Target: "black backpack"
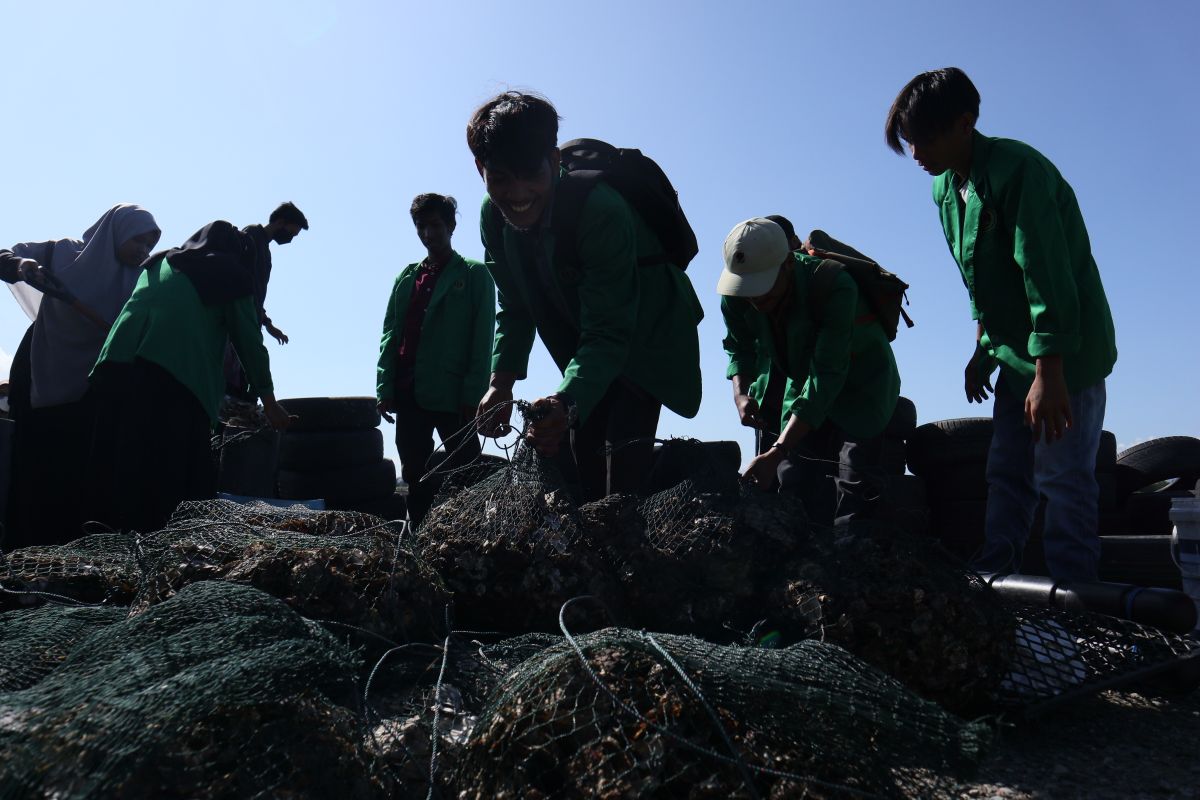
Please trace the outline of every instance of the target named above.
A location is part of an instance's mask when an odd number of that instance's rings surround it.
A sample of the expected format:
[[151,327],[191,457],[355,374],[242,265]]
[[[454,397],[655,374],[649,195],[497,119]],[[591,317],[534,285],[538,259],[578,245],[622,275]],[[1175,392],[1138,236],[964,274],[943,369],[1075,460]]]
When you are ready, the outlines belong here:
[[890,342],[895,340],[901,317],[909,328],[915,324],[901,306],[907,302],[906,291],[910,286],[896,275],[882,268],[878,263],[820,230],[813,230],[802,248],[808,255],[824,259],[814,270],[810,296],[810,305],[815,316],[820,319],[839,272],[847,272],[853,278],[873,315],[883,328]]
[[597,182],[602,180],[622,195],[653,231],[663,246],[664,253],[644,256],[638,260],[641,266],[671,262],[684,271],[699,251],[697,239],[680,205],[677,192],[659,165],[637,149],[619,148],[597,139],[576,139],[560,146],[562,165],[566,173],[559,182],[552,224],[558,244],[555,255],[559,263],[578,263],[575,244],[578,225],[586,199]]

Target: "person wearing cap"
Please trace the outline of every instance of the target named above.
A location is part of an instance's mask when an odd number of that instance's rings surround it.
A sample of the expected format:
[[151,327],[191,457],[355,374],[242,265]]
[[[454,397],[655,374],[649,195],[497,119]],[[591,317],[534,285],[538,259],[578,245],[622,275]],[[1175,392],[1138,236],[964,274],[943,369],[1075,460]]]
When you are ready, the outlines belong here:
[[[755,429],[755,456],[767,451],[778,438],[778,424],[782,411],[783,394],[787,378],[778,367],[772,364],[771,359],[760,346],[757,376],[753,381],[748,394],[752,401],[739,408],[739,416],[743,425]],[[793,251],[799,251],[803,244],[797,235],[791,221],[782,215],[767,215],[766,218],[780,225],[788,239],[789,248]]]
[[[791,249],[783,228],[767,218],[755,218],[736,225],[724,243],[725,266],[717,285],[727,329],[724,345],[729,361],[727,375],[732,381],[735,403],[743,419],[753,402],[749,394],[761,349],[786,377],[779,439],[765,452],[753,458],[743,477],[765,491],[779,483],[782,490],[799,492],[815,521],[847,522],[878,515],[885,485],[881,467],[882,435],[899,397],[900,379],[889,341],[849,274],[839,270],[828,297],[816,308],[809,294],[814,271],[823,261]],[[829,461],[838,463],[836,509],[829,515],[820,508],[820,485]]]
[[686,418],[695,417],[702,397],[697,325],[704,314],[689,278],[678,266],[666,260],[661,242],[644,219],[618,191],[602,181],[588,192],[575,233],[576,266],[558,257],[551,220],[558,212],[561,153],[557,145],[559,115],[547,100],[527,93],[505,92],[479,107],[468,124],[467,139],[488,195],[481,210],[481,232],[488,268],[496,284],[499,306],[488,390],[477,407],[481,431],[491,436],[510,420],[514,381],[524,378],[535,335],[540,337],[564,377],[554,392],[536,399],[527,436],[541,455],[555,457],[568,483],[580,489],[584,501],[613,493],[642,491],[653,464],[653,442],[663,406]]

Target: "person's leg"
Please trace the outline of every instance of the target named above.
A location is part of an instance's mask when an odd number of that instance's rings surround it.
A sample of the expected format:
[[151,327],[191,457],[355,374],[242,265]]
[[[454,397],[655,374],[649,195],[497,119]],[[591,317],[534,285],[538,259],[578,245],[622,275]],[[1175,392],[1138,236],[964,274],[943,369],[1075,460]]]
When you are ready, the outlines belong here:
[[1002,374],[996,384],[993,413],[993,435],[987,459],[986,474],[988,485],[987,505],[985,517],[985,541],[981,550],[971,561],[971,567],[980,572],[1014,573],[1019,571],[1025,543],[1030,533],[1039,496],[1033,481],[1033,442],[1031,432],[1024,422],[1024,396],[1012,390]]
[[395,441],[401,464],[401,476],[408,486],[407,506],[410,520],[416,525],[422,521],[433,501],[433,481],[421,481],[428,469],[428,461],[434,449],[433,434],[435,423],[430,414],[417,405],[412,390],[397,389],[395,400]]
[[886,476],[882,466],[883,436],[864,438],[844,436],[839,458],[838,475],[835,479],[837,498],[834,519],[834,525],[847,525],[856,520],[877,518],[882,515],[887,486]]
[[1098,532],[1098,504],[1099,488],[1095,478],[1095,467],[1106,404],[1106,386],[1101,382],[1070,397],[1073,425],[1060,441],[1049,444],[1039,440],[1034,449],[1035,478],[1038,489],[1047,498],[1044,533],[1045,558],[1051,576],[1058,580],[1093,581],[1097,579],[1100,544]]
[[613,399],[605,429],[605,494],[625,493],[636,494],[643,493],[653,466],[655,437],[662,406],[661,402],[631,382],[619,380],[608,390]]
[[839,467],[843,441],[841,432],[829,421],[806,435],[795,450],[789,453],[779,466],[777,476],[780,492],[794,494],[801,500],[810,519],[814,524],[828,526],[834,523],[836,490],[832,477]]
[[607,467],[606,434],[614,400],[614,390],[611,386],[588,417],[564,436],[564,443],[555,462],[564,479],[566,485],[581,503],[592,502],[605,496],[607,489]]

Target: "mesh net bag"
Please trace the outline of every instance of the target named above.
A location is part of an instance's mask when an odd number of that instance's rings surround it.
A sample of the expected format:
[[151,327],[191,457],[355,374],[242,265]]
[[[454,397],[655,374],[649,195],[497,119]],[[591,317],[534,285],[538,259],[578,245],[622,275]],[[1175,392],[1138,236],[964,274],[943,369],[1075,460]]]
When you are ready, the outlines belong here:
[[112,533],[89,535],[63,545],[22,548],[0,555],[0,610],[38,605],[56,597],[87,603],[129,604],[138,590],[139,571],[135,553],[135,540],[132,535]]
[[67,606],[49,602],[41,607],[16,610],[0,614],[0,693],[29,688],[53,671],[73,650],[77,643],[99,629],[116,623],[126,618],[126,608],[113,606]]
[[27,797],[386,797],[393,786],[363,747],[360,719],[336,700],[353,701],[359,661],[336,637],[266,594],[235,584],[212,581],[191,586],[141,615],[100,629],[77,644],[72,653],[52,672],[31,688],[0,694],[0,795]]
[[993,591],[931,541],[909,535],[893,526],[857,523],[847,527],[812,532],[799,555],[783,567],[781,578],[771,593],[765,624],[781,632],[784,639],[816,638],[839,645],[904,683],[916,692],[958,713],[975,713],[990,707],[1001,681],[1009,670],[1014,650],[1015,619]]
[[1028,715],[1036,715],[1060,703],[1100,691],[1163,678],[1166,689],[1184,660],[1192,663],[1192,676],[1200,669],[1200,643],[1191,637],[1177,635],[1131,621],[1103,615],[1040,607],[1021,606],[1013,608],[1013,656],[995,692],[995,706],[1003,710],[1019,710]]
[[259,511],[250,508],[245,521],[208,520],[176,514],[166,528],[142,538],[141,547],[145,573],[131,612],[136,614],[166,600],[190,584],[210,579],[250,585],[281,599],[308,618],[361,629],[393,641],[429,640],[443,630],[444,608],[449,599],[436,575],[405,547],[394,529],[374,519],[369,532],[351,533],[348,520],[342,528],[334,521],[342,515],[326,513],[318,518],[297,512],[296,521],[316,520],[314,526],[342,532],[329,534],[295,533],[284,514],[266,519],[276,527],[257,526]]
[[607,629],[525,655],[497,687],[465,747],[464,757],[454,776],[459,800],[479,798],[634,797],[761,797],[924,796],[974,769],[989,735],[984,726],[962,722],[836,646],[809,641],[779,651],[723,646],[688,637]]
[[443,579],[453,594],[456,627],[515,632],[550,630],[556,626],[558,610],[566,600],[579,595],[595,595],[615,603],[615,578],[583,527],[579,510],[556,468],[523,444],[507,465],[472,485],[441,495],[416,533],[417,552]]
[[716,639],[728,639],[733,631],[748,631],[763,614],[766,603],[764,590],[782,562],[792,554],[807,535],[809,525],[801,502],[789,496],[749,489],[740,482],[736,471],[713,462],[699,442],[673,439],[663,446],[685,451],[679,461],[691,464],[691,475],[675,486],[644,499],[636,511],[645,532],[637,543],[619,554],[617,567],[626,596],[628,612],[634,623],[654,630],[699,634]]

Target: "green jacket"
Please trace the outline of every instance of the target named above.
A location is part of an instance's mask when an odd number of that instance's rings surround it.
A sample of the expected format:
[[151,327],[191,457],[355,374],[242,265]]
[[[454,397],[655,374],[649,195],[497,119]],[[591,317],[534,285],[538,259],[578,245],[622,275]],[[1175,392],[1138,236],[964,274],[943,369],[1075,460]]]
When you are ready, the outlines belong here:
[[891,418],[899,395],[900,379],[891,346],[882,327],[875,321],[853,278],[843,271],[837,277],[820,319],[815,318],[810,305],[809,288],[813,270],[821,261],[796,252],[792,293],[785,323],[786,353],[779,353],[768,317],[742,298],[723,297],[721,306],[728,333],[723,344],[730,361],[726,375],[761,376],[764,352],[787,375],[780,431],[791,414],[816,429],[828,418],[850,435],[865,438],[881,433]]
[[987,137],[975,132],[967,200],[963,203],[953,170],[934,178],[933,192],[949,248],[959,267],[970,298],[972,318],[982,323],[984,348],[999,362],[1006,377],[1028,390],[1034,377],[1036,357],[1061,354],[1068,391],[1075,392],[1100,382],[1111,372],[1117,356],[1113,320],[1074,192],[1051,162],[1034,149],[1019,141]]
[[273,392],[268,353],[264,346],[255,297],[247,295],[225,305],[207,306],[203,304],[190,279],[172,269],[165,258],[142,272],[129,299],[118,316],[98,357],[97,366],[105,362],[130,363],[139,358],[155,363],[166,370],[195,396],[215,424],[225,389],[223,367],[226,341],[232,341],[254,393],[260,396]]
[[[574,397],[581,419],[586,419],[615,379],[625,377],[683,417],[693,417],[700,407],[701,387],[697,325],[704,314],[687,274],[672,264],[638,266],[639,256],[661,254],[662,248],[652,231],[618,192],[602,182],[590,192],[577,227],[579,267],[554,263],[554,233],[547,224],[537,231],[523,232],[497,222],[490,200],[484,200],[481,216],[481,233],[489,267],[498,292],[499,306],[491,369],[525,377],[536,330],[564,377],[558,389]],[[549,292],[539,275],[539,257],[554,281]]]
[[[422,325],[415,366],[414,391],[418,406],[431,411],[456,412],[464,406],[475,406],[486,392],[491,349],[495,328],[495,287],[484,265],[455,253],[438,277]],[[396,348],[403,330],[420,261],[406,267],[395,280],[385,315],[377,371],[377,398],[383,401],[394,398]]]

